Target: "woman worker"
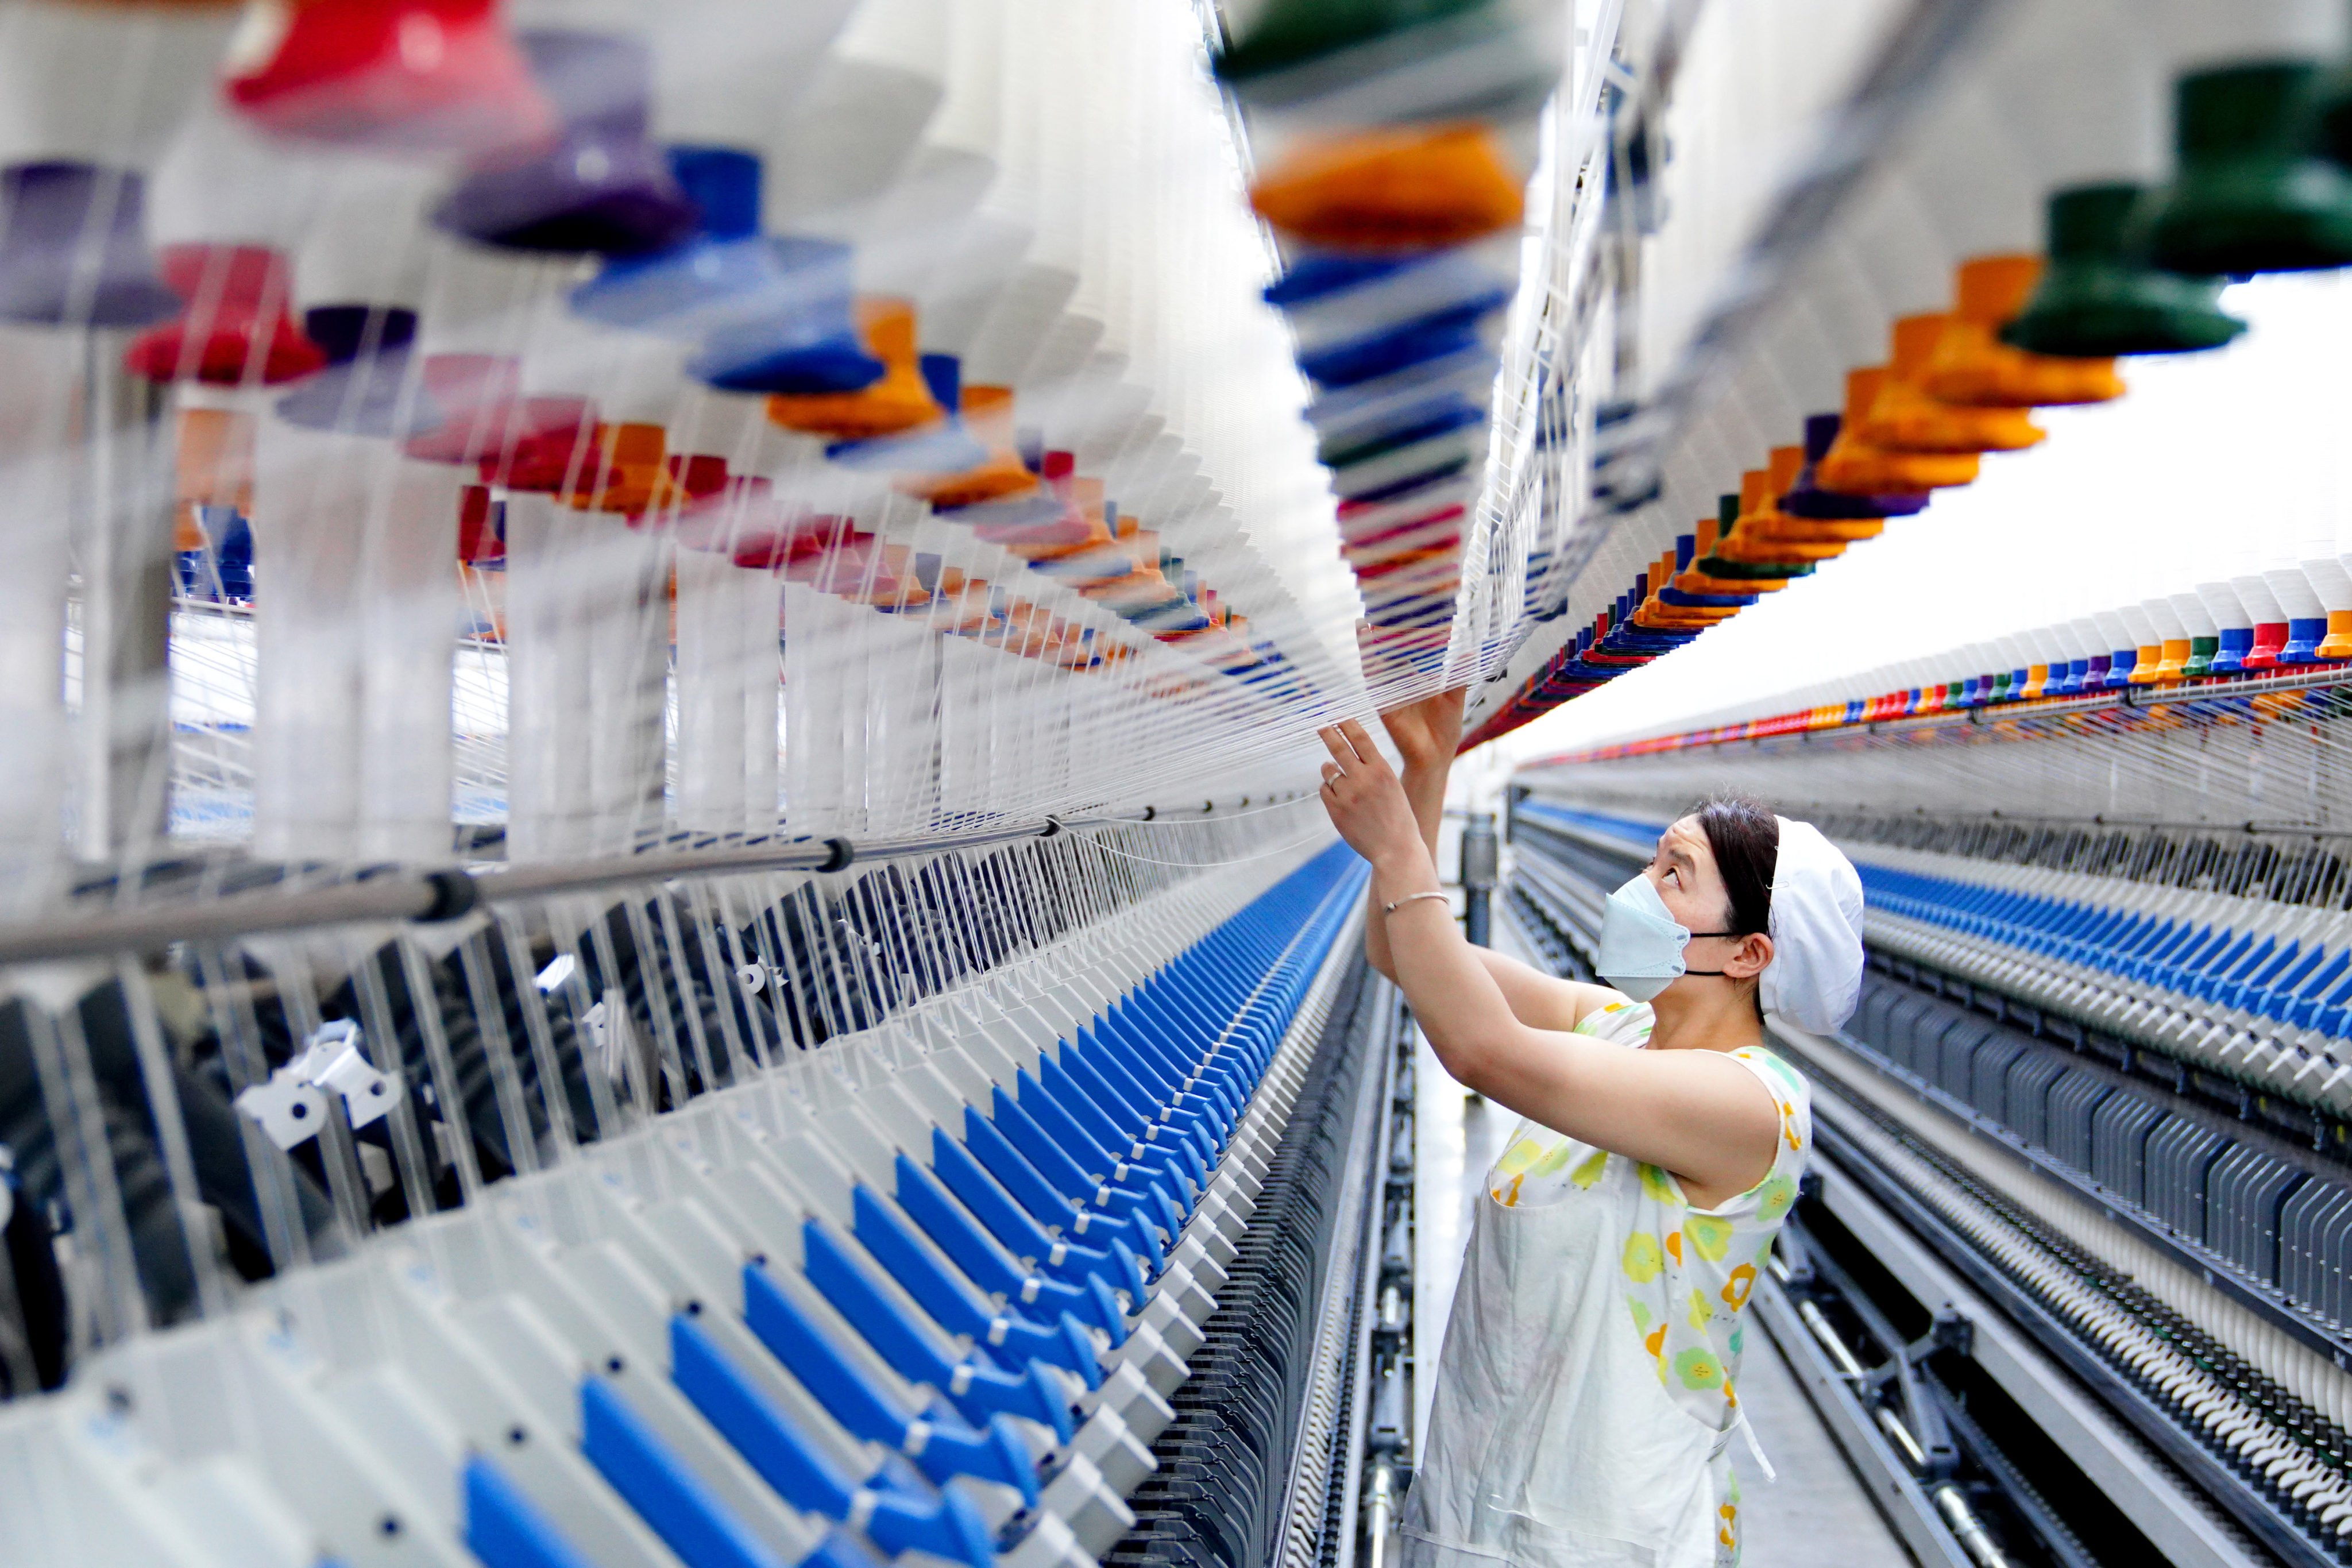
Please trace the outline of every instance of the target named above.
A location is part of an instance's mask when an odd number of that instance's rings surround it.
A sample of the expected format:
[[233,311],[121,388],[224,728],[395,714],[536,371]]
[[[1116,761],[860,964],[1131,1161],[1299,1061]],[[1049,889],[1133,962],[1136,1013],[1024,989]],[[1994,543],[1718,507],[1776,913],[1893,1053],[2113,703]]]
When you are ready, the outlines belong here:
[[1727,1449],[1745,1420],[1737,1392],[1745,1303],[1794,1198],[1811,1138],[1805,1081],[1762,1044],[1765,1013],[1815,1032],[1836,1028],[1853,1010],[1862,974],[1861,888],[1851,864],[1814,829],[1742,800],[1712,800],[1668,826],[1649,865],[1607,899],[1596,966],[1609,986],[1566,982],[1464,941],[1439,890],[1433,853],[1463,706],[1457,691],[1383,716],[1405,764],[1400,778],[1356,722],[1327,730],[1322,798],[1338,830],[1374,868],[1365,939],[1370,963],[1401,986],[1441,1063],[1456,1080],[1523,1118],[1486,1179],[1435,1378],[1434,1405],[1402,1523],[1404,1568],[1705,1568],[1738,1561],[1738,1496]]

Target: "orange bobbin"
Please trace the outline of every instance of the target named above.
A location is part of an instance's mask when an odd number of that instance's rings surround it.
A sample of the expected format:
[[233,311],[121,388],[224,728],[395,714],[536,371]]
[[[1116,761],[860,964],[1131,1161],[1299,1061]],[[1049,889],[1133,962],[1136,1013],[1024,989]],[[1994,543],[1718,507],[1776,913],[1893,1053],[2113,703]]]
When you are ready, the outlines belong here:
[[[1742,596],[1778,591],[1785,585],[1785,578],[1717,578],[1692,567],[1675,575],[1671,583],[1679,592],[1698,595]],[[1694,561],[1703,561],[1717,552],[1720,523],[1715,518],[1701,518],[1696,525]]]
[[1844,494],[1865,495],[1909,493],[1969,484],[1979,476],[1979,459],[1976,454],[1938,454],[1894,451],[1874,443],[1860,433],[1885,383],[1886,367],[1870,367],[1849,372],[1846,383],[1846,406],[1838,437],[1817,468],[1816,482],[1824,489]]
[[1523,179],[1514,174],[1506,151],[1491,130],[1479,122],[1380,128],[1316,141],[1278,160],[1251,188],[1252,205],[1270,225],[1297,239],[1332,248],[1423,249],[1462,245],[1520,224],[1524,210]]
[[[197,407],[181,410],[178,419],[175,469],[175,499],[184,511],[197,507],[231,507],[248,516],[251,511],[257,431],[256,417],[248,412]],[[177,549],[203,548],[204,541],[199,528],[194,543],[181,542]],[[193,520],[183,516],[183,539]]]
[[614,512],[637,520],[652,510],[669,506],[677,494],[666,463],[666,430],[662,426],[646,423],[598,424],[593,447],[559,498],[574,510]]
[[769,419],[784,428],[845,440],[872,439],[903,433],[942,419],[945,414],[920,372],[916,314],[911,301],[898,298],[866,297],[856,300],[854,311],[858,332],[867,352],[886,365],[884,376],[856,392],[771,395],[766,405]]
[[1885,380],[1864,419],[1863,438],[1889,450],[1948,454],[1965,454],[2025,449],[2046,437],[2020,407],[1955,405],[1934,397],[1921,383],[1951,318],[1945,313],[1928,313],[1898,319],[1893,331],[1893,353]]
[[1672,582],[1675,572],[1675,552],[1669,548],[1651,565],[1648,574],[1652,588],[1642,605],[1630,618],[1636,625],[1654,629],[1685,630],[1703,629],[1738,614],[1740,606],[1668,606],[1660,597],[1659,589]]
[[958,474],[907,474],[894,482],[898,490],[920,498],[940,510],[1004,500],[1036,489],[1040,480],[1023,461],[1015,447],[1013,388],[974,384],[961,389],[961,413],[965,429],[989,451],[987,461]]
[[1780,515],[1773,509],[1777,497],[1769,488],[1770,474],[1765,468],[1742,472],[1738,514],[1729,531],[1717,544],[1714,554],[1724,560],[1762,564],[1825,561],[1842,554],[1846,545],[1841,541],[1789,541],[1769,535],[1769,523]]
[[[1805,450],[1801,445],[1771,448],[1764,492],[1769,507],[1758,515],[1753,525],[1759,538],[1776,542],[1818,543],[1855,542],[1874,538],[1884,532],[1885,519],[1848,519],[1828,520],[1797,517],[1779,510],[1780,501],[1796,484],[1805,464]],[[1748,510],[1743,489],[1743,512]]]
[[1920,384],[1930,395],[1945,403],[1967,406],[2021,407],[2092,404],[2118,398],[2126,390],[2112,358],[2063,358],[2026,353],[2000,342],[1998,331],[2023,310],[2043,268],[2042,258],[2031,255],[1981,257],[1963,263],[1956,274],[1956,304],[1921,375]]

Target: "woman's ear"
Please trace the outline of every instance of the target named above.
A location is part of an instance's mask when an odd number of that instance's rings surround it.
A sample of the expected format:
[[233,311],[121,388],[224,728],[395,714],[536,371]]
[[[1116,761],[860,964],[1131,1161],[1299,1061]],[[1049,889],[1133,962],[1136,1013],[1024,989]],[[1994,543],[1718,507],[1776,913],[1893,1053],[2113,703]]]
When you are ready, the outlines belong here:
[[1724,961],[1722,967],[1727,977],[1737,979],[1756,979],[1772,961],[1774,951],[1772,941],[1769,934],[1758,932],[1745,935]]

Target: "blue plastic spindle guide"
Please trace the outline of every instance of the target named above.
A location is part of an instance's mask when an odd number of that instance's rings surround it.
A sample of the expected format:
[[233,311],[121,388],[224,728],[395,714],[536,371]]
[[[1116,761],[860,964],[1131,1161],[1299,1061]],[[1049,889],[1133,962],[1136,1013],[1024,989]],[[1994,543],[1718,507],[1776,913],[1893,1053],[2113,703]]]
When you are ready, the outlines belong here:
[[[858,1188],[851,1243],[812,1220],[803,1231],[805,1277],[903,1376],[952,1393],[919,1415],[877,1385],[756,1265],[745,1268],[745,1321],[757,1338],[851,1434],[905,1452],[934,1483],[963,1473],[1012,1483],[1034,1506],[1039,1477],[1005,1415],[1046,1422],[1066,1442],[1074,1424],[1053,1365],[1100,1382],[1092,1322],[1118,1342],[1150,1291],[1138,1253],[1155,1269],[1244,1110],[1361,884],[1363,867],[1337,847],[1299,868],[1020,1077],[1018,1099],[996,1090],[993,1118],[973,1110],[961,1139],[935,1131],[930,1171],[901,1156],[891,1197]],[[911,1549],[983,1568],[993,1559],[978,1515],[902,1470],[906,1486],[843,1476],[690,1318],[672,1322],[672,1376],[679,1390],[787,1503],[826,1519],[863,1518],[873,1540],[892,1554]],[[772,1550],[692,1472],[605,1379],[583,1385],[583,1454],[689,1568],[782,1568]],[[577,1568],[579,1555],[496,1470],[480,1462],[467,1476],[468,1542],[491,1568]],[[861,1568],[876,1560],[858,1536],[836,1529],[809,1561],[827,1568]],[[967,1336],[976,1348],[951,1361],[931,1325]],[[922,1311],[912,1317],[869,1266],[889,1276]]]
[[800,1510],[840,1520],[847,1515],[854,1488],[849,1479],[839,1475],[693,1321],[681,1315],[671,1320],[673,1380],[692,1404],[786,1501]]
[[669,1448],[604,1379],[592,1377],[582,1385],[583,1451],[604,1478],[688,1568],[786,1568],[778,1555],[753,1533]]
[[488,1568],[593,1568],[591,1564],[492,1461],[478,1454],[468,1458],[462,1474],[464,1511],[463,1534],[465,1546]]

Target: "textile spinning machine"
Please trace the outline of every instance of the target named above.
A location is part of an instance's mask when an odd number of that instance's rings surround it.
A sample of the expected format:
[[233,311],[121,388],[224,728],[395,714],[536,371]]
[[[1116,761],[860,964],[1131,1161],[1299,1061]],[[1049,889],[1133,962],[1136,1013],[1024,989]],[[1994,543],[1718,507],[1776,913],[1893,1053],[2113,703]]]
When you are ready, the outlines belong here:
[[[1496,733],[1549,711],[1512,778],[1506,922],[1540,963],[1589,974],[1601,899],[1647,859],[1662,825],[1714,791],[1745,791],[1822,826],[1854,860],[1865,887],[1869,968],[1858,1013],[1834,1038],[1767,1026],[1811,1079],[1822,1159],[1757,1302],[1832,1432],[1922,1563],[2332,1563],[2352,1554],[2352,929],[2347,929],[2346,679],[2352,623],[2332,358],[2352,320],[2343,291],[2342,8],[2020,4],[1921,8],[1769,220],[1755,289],[1708,318],[1715,351],[1681,425],[1614,458],[1641,497],[1600,544],[1549,636],[1531,636],[1486,721]],[[1752,69],[1692,46],[1681,71]]]
[[1822,823],[1864,872],[1873,970],[1844,1035],[1779,1039],[1815,1083],[1822,1157],[1757,1309],[1869,1491],[1921,1563],[2342,1563],[2352,1552],[2352,774],[2342,766],[2352,568],[2336,498],[2352,257],[2352,16],[2338,0],[0,0],[0,1561],[14,1568],[1376,1568],[1391,1549],[1436,1343],[1416,1335],[1418,1049],[1408,1009],[1360,956],[1366,876],[1317,803],[1318,726],[1467,686],[1461,811],[1513,764],[1500,942],[1584,974],[1601,900],[1690,799],[1727,784]]
[[[1524,526],[1475,532],[1493,398],[1549,101],[1593,99],[1611,43],[1534,5],[1456,6],[1442,22],[1312,4],[1255,16],[1057,0],[5,0],[0,22],[0,1563],[34,1566],[747,1568],[1347,1561],[1365,1490],[1391,1504],[1404,1413],[1399,1284],[1410,1272],[1410,1048],[1397,996],[1359,957],[1364,867],[1335,841],[1313,796],[1316,724],[1472,677],[1538,554]],[[1465,587],[1465,559],[1520,559]]]

